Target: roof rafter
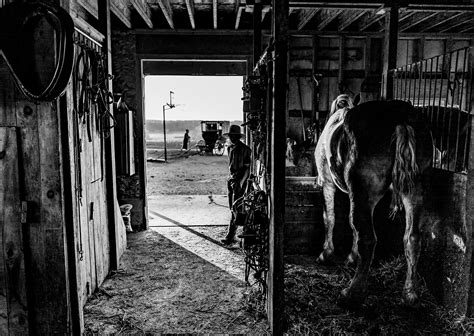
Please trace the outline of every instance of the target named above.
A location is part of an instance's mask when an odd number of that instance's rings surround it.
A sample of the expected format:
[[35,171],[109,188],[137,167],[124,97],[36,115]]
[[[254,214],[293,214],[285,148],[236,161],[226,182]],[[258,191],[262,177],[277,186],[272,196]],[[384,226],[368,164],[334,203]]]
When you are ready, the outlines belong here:
[[363,31],[367,29],[368,27],[381,20],[384,18],[384,15],[380,14],[380,11],[383,7],[382,8],[366,13],[363,17],[358,26],[358,31]]
[[[471,17],[466,20],[460,21],[458,23],[454,23],[451,25],[449,25],[439,31],[441,33],[443,33],[455,28],[461,29],[461,33],[462,32],[467,28],[472,28],[472,22],[474,21],[474,17]],[[465,25],[466,25],[466,27],[462,27]]]
[[148,27],[152,29],[153,27],[153,22],[152,24],[150,9],[148,5],[142,1],[138,0],[130,0],[132,5],[142,18],[148,26]]
[[342,9],[325,9],[320,12],[320,18],[319,22],[317,26],[317,30],[322,30],[332,21],[342,13]]
[[242,6],[240,6],[240,0],[237,0],[236,3],[236,8],[235,10],[236,14],[235,29],[238,29],[240,24],[240,20],[241,18],[242,12],[244,9],[244,7]]
[[262,9],[262,17],[261,21],[263,22],[265,18],[267,13],[270,12],[271,8],[271,6],[268,6],[264,5]]
[[216,29],[217,29],[217,0],[213,0],[212,2],[213,16],[213,28]]
[[157,2],[163,13],[171,29],[174,29],[173,14],[173,12],[169,0],[159,0],[155,1]]
[[[77,4],[81,5],[86,11],[92,15],[97,19],[98,17],[98,10],[97,5],[92,4],[90,1],[84,0],[77,0]],[[74,2],[71,4],[75,5]]]
[[300,30],[320,11],[320,9],[309,9],[307,10],[303,10],[299,13],[298,18],[298,24],[297,29]]
[[340,30],[344,30],[349,26],[356,21],[366,13],[366,11],[364,10],[355,10],[343,14],[341,15],[339,24],[338,29]]
[[192,29],[195,29],[195,25],[194,10],[194,0],[185,0],[188,14],[190,21],[190,22]]
[[416,25],[426,21],[437,15],[437,12],[411,12],[412,14],[400,23],[399,28],[399,32],[404,31]]
[[112,0],[110,4],[111,12],[121,21],[122,21],[127,28],[131,29],[132,27],[131,16],[131,12],[129,6],[129,2],[125,0]]
[[431,20],[429,21],[425,20],[426,23],[424,24],[419,25],[419,23],[415,25],[419,28],[416,29],[421,32],[422,32],[426,31],[443,24],[449,21],[451,21],[460,16],[464,14],[463,12],[460,12],[453,15],[452,13],[438,13],[438,15],[437,20]]

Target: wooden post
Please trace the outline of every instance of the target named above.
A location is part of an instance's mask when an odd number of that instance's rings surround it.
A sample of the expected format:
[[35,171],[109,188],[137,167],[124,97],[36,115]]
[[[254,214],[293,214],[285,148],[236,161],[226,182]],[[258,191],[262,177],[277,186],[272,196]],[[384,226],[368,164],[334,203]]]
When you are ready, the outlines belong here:
[[366,79],[368,76],[371,72],[371,52],[372,38],[369,36],[368,35],[365,39],[365,49],[364,66],[364,70],[365,68],[364,75]]
[[[344,77],[343,73],[344,69],[344,65],[345,45],[345,37],[341,35],[339,38],[339,57],[338,55],[339,60],[338,79],[338,83],[339,89],[343,88],[344,86]],[[345,90],[339,90],[339,94],[343,94],[344,92],[343,91]]]
[[312,106],[313,116],[318,125],[316,131],[319,138],[319,84],[321,84],[316,82],[317,68],[318,61],[319,39],[315,34],[312,38],[312,46],[313,50],[312,61],[312,86],[313,90],[312,101]]
[[382,99],[389,100],[393,98],[393,82],[388,70],[396,68],[397,58],[398,29],[398,21],[399,15],[398,11],[399,9],[398,4],[393,4],[389,9],[388,7],[385,14],[386,18],[385,26],[384,51],[383,76]]
[[[110,129],[110,136],[105,139],[105,165],[106,175],[105,179],[107,194],[107,216],[109,232],[110,250],[110,268],[113,270],[118,268],[119,262],[119,253],[118,248],[119,232],[116,227],[120,223],[116,217],[119,212],[117,208],[117,194],[116,177],[115,154],[114,129]],[[106,54],[107,73],[111,75],[112,71],[111,36],[111,19],[110,0],[98,1],[99,30],[104,36],[103,49]],[[112,93],[112,79],[108,79],[108,90]],[[113,102],[109,106],[109,110],[113,112]]]
[[273,89],[273,121],[271,126],[272,142],[272,151],[271,155],[272,163],[271,178],[270,207],[269,254],[268,295],[268,317],[271,330],[273,335],[281,335],[283,331],[284,293],[284,272],[283,249],[283,232],[285,209],[285,157],[287,94],[288,72],[288,24],[289,6],[288,1],[273,0],[273,35],[275,44],[273,76],[274,80]]
[[[474,242],[473,232],[474,222],[474,118],[470,119],[471,124],[469,158],[468,166],[466,200],[466,222],[467,230],[466,235],[473,238],[471,240],[471,245],[469,245],[469,250],[465,253],[471,257],[471,266],[470,287],[468,290],[468,300],[467,315],[471,317],[474,315],[474,259],[472,256],[472,252],[474,249],[472,245]],[[467,97],[470,102],[470,111],[471,117],[474,113],[474,91],[472,88],[474,82],[471,76],[469,85],[470,87],[470,93]],[[474,47],[470,47],[469,52],[469,67],[472,73],[474,66]]]
[[261,25],[262,9],[262,5],[261,0],[255,0],[253,16],[253,67],[254,69],[260,59],[261,51],[262,30]]

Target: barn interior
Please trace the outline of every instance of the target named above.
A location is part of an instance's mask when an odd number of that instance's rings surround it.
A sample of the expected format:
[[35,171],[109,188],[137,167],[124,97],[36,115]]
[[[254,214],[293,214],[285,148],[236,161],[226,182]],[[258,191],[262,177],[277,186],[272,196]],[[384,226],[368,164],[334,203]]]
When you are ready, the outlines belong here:
[[[266,294],[266,313],[271,334],[283,334],[285,257],[298,255],[316,258],[323,248],[324,232],[322,190],[317,184],[313,152],[333,100],[340,94],[348,94],[352,99],[377,100],[400,99],[410,101],[435,122],[434,140],[440,154],[433,158],[434,165],[423,222],[420,275],[440,304],[470,318],[472,311],[472,230],[474,214],[473,95],[472,83],[474,63],[474,4],[470,1],[424,0],[343,2],[339,1],[189,0],[77,0],[25,1],[1,0],[0,5],[1,44],[0,75],[0,171],[2,246],[0,326],[3,334],[80,334],[84,332],[84,305],[109,275],[118,269],[127,245],[127,236],[119,205],[132,204],[131,225],[134,231],[147,231],[150,226],[147,197],[144,103],[144,75],[244,76],[242,117],[245,123],[245,139],[254,151],[253,172],[265,197],[251,199],[258,205],[266,239],[257,250],[267,261],[259,263]],[[399,254],[403,237],[403,220],[388,218],[388,204],[382,203],[375,213],[375,222],[388,223],[378,234],[378,254]],[[347,223],[347,200],[340,194],[336,229],[342,253],[352,239]],[[118,96],[128,107],[125,112],[117,113]]]

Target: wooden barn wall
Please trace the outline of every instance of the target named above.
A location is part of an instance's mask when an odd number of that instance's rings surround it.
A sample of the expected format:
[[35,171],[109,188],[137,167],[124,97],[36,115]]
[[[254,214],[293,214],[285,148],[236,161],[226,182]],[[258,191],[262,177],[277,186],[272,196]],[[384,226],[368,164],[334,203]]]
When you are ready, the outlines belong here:
[[[132,226],[135,230],[142,230],[147,228],[146,217],[146,176],[142,176],[146,169],[144,129],[144,111],[142,111],[142,85],[141,60],[146,59],[207,59],[230,60],[245,60],[250,59],[252,51],[252,38],[251,34],[232,35],[197,34],[193,35],[179,34],[159,34],[123,31],[115,28],[112,33],[112,53],[114,81],[114,92],[122,93],[129,108],[134,113],[135,139],[135,174],[130,176],[126,175],[117,176],[118,197],[120,204],[132,204],[131,220]],[[174,65],[177,74],[183,70],[178,63]],[[193,73],[189,75],[199,75],[199,73]]]
[[[2,236],[0,250],[1,265],[0,270],[0,334],[24,335],[29,333],[41,335],[70,334],[78,316],[82,322],[82,308],[87,298],[104,280],[110,268],[110,253],[107,211],[107,193],[100,164],[103,153],[100,149],[100,140],[97,133],[93,133],[92,141],[88,142],[84,125],[80,125],[80,145],[73,136],[73,98],[71,81],[61,98],[49,103],[37,103],[27,100],[18,89],[4,60],[0,57],[0,231]],[[78,171],[76,157],[80,157],[81,179],[83,183],[83,196],[79,198],[76,172]],[[125,248],[125,227],[118,228],[120,255]],[[75,2],[58,1],[70,12],[73,19],[79,18],[73,10]],[[40,51],[45,59],[54,59],[54,48],[45,48]],[[39,35],[46,41],[51,32],[46,30]]]
[[[80,319],[82,328],[83,313],[82,308],[91,294],[102,284],[111,269],[112,248],[116,248],[118,260],[126,249],[126,240],[125,227],[118,212],[114,215],[115,230],[115,237],[111,237],[108,208],[114,206],[108,203],[113,199],[107,194],[113,192],[107,189],[107,179],[112,172],[108,170],[106,162],[107,150],[106,139],[102,139],[97,122],[98,108],[93,102],[90,107],[90,126],[83,119],[78,117],[74,103],[72,82],[75,76],[74,72],[65,94],[67,111],[63,111],[69,117],[65,127],[67,127],[67,145],[63,149],[68,152],[64,158],[69,159],[67,163],[70,167],[67,178],[70,182],[70,188],[72,192],[72,213],[74,232],[73,241],[74,251],[69,258],[74,260],[76,271],[76,284]],[[76,17],[77,4],[72,3],[71,8],[72,16]],[[75,60],[81,51],[81,46],[75,44]],[[111,239],[115,239],[115,246],[111,246]],[[90,140],[88,134],[88,126],[91,132]],[[79,136],[74,136],[76,127]],[[96,41],[99,45],[104,41]]]
[[60,127],[60,119],[63,112],[59,110],[57,102],[36,104],[26,99],[15,86],[13,78],[4,60],[0,58],[0,189],[1,200],[0,211],[2,265],[0,269],[0,335],[8,334],[25,335],[31,330],[40,335],[66,334],[68,330],[69,316],[68,306],[69,302],[67,280],[65,232],[66,228],[64,209],[64,189],[60,155],[61,145],[59,140],[63,131]]

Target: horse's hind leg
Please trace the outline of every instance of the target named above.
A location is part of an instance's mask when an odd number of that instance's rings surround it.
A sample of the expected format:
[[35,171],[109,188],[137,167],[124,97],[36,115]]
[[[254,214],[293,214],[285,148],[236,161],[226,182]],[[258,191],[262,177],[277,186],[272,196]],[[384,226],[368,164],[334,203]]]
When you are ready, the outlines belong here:
[[329,263],[333,262],[334,249],[333,240],[333,232],[335,224],[335,199],[336,187],[331,184],[325,184],[323,187],[323,195],[324,199],[323,210],[323,216],[325,228],[325,238],[323,250],[318,258],[318,262],[323,263]]
[[376,242],[376,237],[372,223],[372,212],[373,208],[368,203],[365,197],[365,201],[356,195],[350,195],[350,218],[351,226],[354,231],[354,236],[358,236],[357,246],[358,256],[358,262],[355,274],[349,287],[344,289],[341,293],[340,303],[349,306],[358,305],[364,301],[367,291],[367,284],[368,274],[373,258]]
[[369,175],[365,177],[361,169],[360,174],[351,174],[351,183],[348,185],[349,189],[350,209],[349,218],[351,226],[354,231],[354,236],[357,237],[357,249],[353,249],[357,254],[358,262],[355,274],[349,287],[345,289],[341,292],[340,304],[348,306],[355,306],[361,304],[365,299],[367,292],[367,283],[369,270],[372,263],[377,240],[373,224],[373,212],[376,205],[383,196],[386,190],[386,178],[382,173],[375,178]]
[[412,195],[402,195],[402,200],[405,211],[405,215],[406,225],[404,237],[404,246],[407,263],[407,272],[403,292],[403,298],[406,304],[410,305],[414,305],[418,302],[417,285],[417,268],[420,251],[419,228],[420,214],[422,206],[422,197],[420,188],[418,185],[415,191]]

